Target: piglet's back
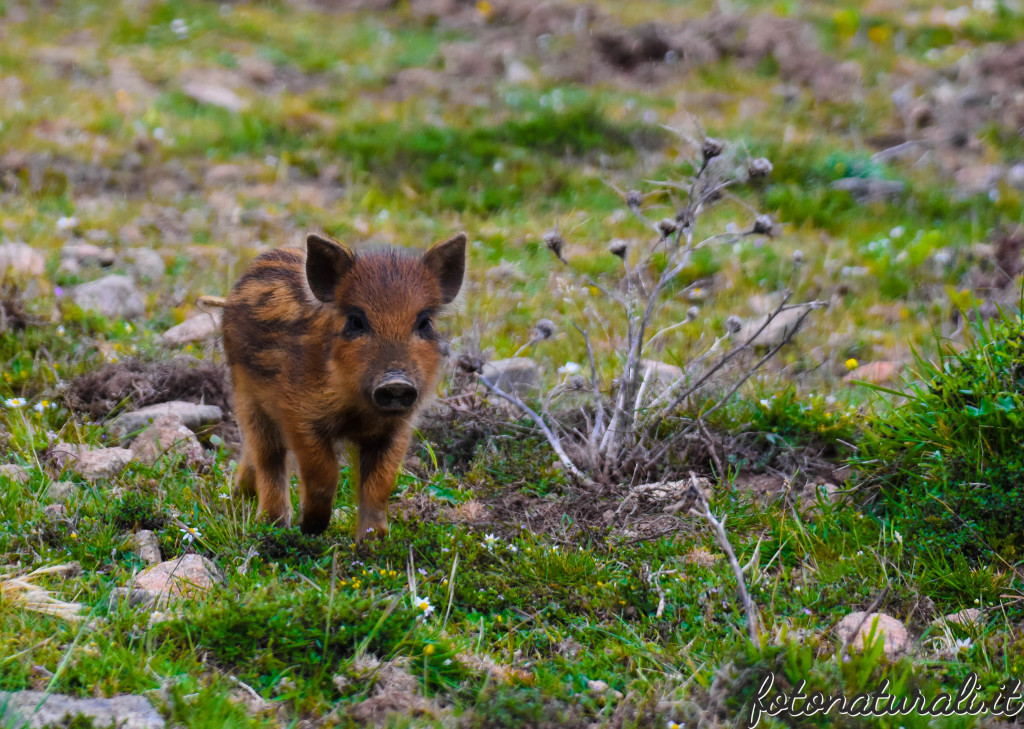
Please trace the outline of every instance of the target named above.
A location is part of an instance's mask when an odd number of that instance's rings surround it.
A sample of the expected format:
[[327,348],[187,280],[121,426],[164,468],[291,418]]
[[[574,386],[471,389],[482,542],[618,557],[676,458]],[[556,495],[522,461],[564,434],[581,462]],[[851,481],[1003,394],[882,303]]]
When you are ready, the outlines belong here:
[[289,374],[303,360],[303,352],[315,345],[320,338],[324,315],[308,288],[305,278],[305,252],[300,249],[283,248],[267,252],[258,256],[232,289],[225,306],[223,320],[223,340],[229,365],[242,367],[257,377],[270,379]]

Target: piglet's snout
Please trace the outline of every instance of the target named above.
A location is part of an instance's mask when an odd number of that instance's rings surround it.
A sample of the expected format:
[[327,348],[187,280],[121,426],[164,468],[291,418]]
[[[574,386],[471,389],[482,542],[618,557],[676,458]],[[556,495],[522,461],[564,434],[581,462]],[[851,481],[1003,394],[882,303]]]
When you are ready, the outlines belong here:
[[376,385],[373,392],[373,402],[382,411],[398,413],[411,409],[418,399],[418,390],[414,383],[402,372],[388,372]]

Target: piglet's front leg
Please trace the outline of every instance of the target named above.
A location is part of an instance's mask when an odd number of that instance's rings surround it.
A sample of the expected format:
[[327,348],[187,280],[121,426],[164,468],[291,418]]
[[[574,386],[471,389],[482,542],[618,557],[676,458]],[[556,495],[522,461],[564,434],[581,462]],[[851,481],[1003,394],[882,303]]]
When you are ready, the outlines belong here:
[[377,442],[358,444],[358,472],[359,476],[358,497],[359,502],[356,538],[357,543],[368,537],[382,537],[388,532],[387,504],[396,482],[397,472],[403,461],[411,438],[411,428],[403,428],[389,439]]

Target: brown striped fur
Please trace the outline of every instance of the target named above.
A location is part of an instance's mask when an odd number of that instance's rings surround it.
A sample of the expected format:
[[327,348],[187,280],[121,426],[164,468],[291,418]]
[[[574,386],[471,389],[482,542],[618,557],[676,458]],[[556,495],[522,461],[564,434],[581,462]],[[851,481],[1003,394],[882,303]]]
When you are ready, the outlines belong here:
[[457,295],[464,275],[466,236],[461,233],[418,256],[390,246],[354,252],[338,243],[314,234],[307,238],[307,249],[280,249],[261,254],[235,285],[224,307],[223,340],[232,378],[237,416],[243,435],[243,448],[236,479],[236,490],[246,497],[257,496],[260,510],[273,522],[289,526],[292,518],[285,455],[291,450],[299,465],[301,514],[300,527],[306,533],[320,533],[329,525],[338,481],[337,440],[350,443],[359,504],[357,541],[372,533],[379,536],[387,531],[387,502],[410,440],[414,419],[437,385],[440,354],[432,319]]

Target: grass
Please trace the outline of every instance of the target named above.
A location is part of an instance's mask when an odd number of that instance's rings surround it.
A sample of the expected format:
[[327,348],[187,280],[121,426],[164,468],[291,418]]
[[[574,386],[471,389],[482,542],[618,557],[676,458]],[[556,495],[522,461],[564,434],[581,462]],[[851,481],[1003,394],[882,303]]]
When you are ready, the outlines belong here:
[[[1,101],[0,238],[27,242],[47,258],[43,277],[12,277],[0,293],[0,306],[20,324],[0,327],[0,446],[28,478],[0,476],[0,573],[21,576],[41,567],[76,563],[81,569],[32,578],[55,599],[82,605],[83,621],[41,614],[0,592],[0,691],[35,688],[83,696],[143,693],[175,727],[352,726],[396,666],[440,716],[394,716],[394,726],[427,726],[452,717],[466,727],[545,725],[639,727],[736,721],[748,711],[759,677],[849,696],[888,679],[896,692],[951,690],[974,671],[986,696],[1024,670],[1019,543],[1015,324],[979,330],[966,352],[938,346],[952,311],[978,303],[976,245],[1022,222],[1020,189],[966,193],[928,161],[880,160],[869,140],[904,128],[891,96],[902,73],[919,80],[987,43],[1011,41],[1024,22],[1018,11],[973,9],[959,26],[909,18],[901,11],[816,2],[740,4],[740,11],[805,19],[825,53],[860,65],[865,81],[855,100],[820,100],[807,85],[788,90],[772,62],[751,68],[734,58],[648,80],[567,64],[590,48],[569,28],[509,48],[536,78],[510,81],[500,52],[483,76],[457,75],[444,59],[460,43],[482,57],[505,41],[478,6],[462,19],[422,17],[415,3],[332,15],[282,2],[88,5],[64,0],[51,12],[1,3],[0,82],[13,84]],[[762,244],[748,238],[699,250],[685,278],[707,280],[702,298],[674,297],[657,322],[659,329],[700,313],[663,340],[657,358],[684,364],[722,332],[729,316],[752,317],[781,288],[831,304],[709,424],[725,444],[710,506],[726,523],[764,629],[761,645],[750,644],[732,571],[702,521],[649,508],[616,523],[621,498],[577,493],[524,422],[425,421],[413,452],[421,462],[399,476],[390,538],[357,553],[345,467],[332,527],[318,538],[267,526],[228,493],[237,456],[220,435],[203,435],[211,460],[202,471],[163,462],[90,483],[47,460],[53,442],[109,444],[103,420],[71,411],[60,394],[72,378],[128,356],[161,363],[180,353],[160,345],[161,333],[193,312],[197,294],[224,294],[256,253],[319,228],[353,243],[374,237],[420,248],[461,228],[472,238],[466,296],[444,322],[456,350],[511,357],[537,319],[553,319],[557,334],[527,349],[555,383],[560,367],[588,356],[572,324],[615,331],[622,313],[591,290],[569,291],[541,236],[557,227],[573,262],[600,281],[619,266],[607,243],[649,235],[614,189],[650,191],[690,169],[695,118],[708,133],[728,141],[738,160],[765,155],[775,168],[764,184],[727,199],[701,220],[699,235],[746,229],[761,210],[779,222],[779,236]],[[148,314],[134,321],[106,320],[71,304],[72,286],[130,266],[61,268],[61,247],[88,240],[120,252],[137,245],[157,250],[168,267],[163,279],[142,285]],[[194,550],[217,565],[224,582],[153,621],[148,612],[110,598],[145,566],[131,546],[138,529],[154,530],[166,559]],[[890,663],[879,649],[844,655],[832,629],[844,615],[874,605],[905,622],[915,642],[911,653]],[[901,395],[842,382],[850,360],[916,362]],[[596,2],[617,23],[702,17],[713,5]],[[963,165],[1019,162],[1020,140],[999,126],[983,128]],[[237,113],[196,101],[182,87],[189,72],[235,87],[248,106]],[[831,184],[848,176],[904,182],[903,199],[863,204]],[[980,626],[942,630],[931,619],[974,606],[985,610]],[[439,85],[398,90],[401,72],[424,68]],[[110,84],[110,60],[134,69],[122,94]],[[181,351],[215,365],[223,360],[217,346],[196,344]],[[676,213],[670,198],[652,195],[645,202],[653,219]],[[614,373],[619,356],[608,346],[594,351],[601,373]],[[804,483],[833,483],[847,498],[814,498]],[[906,717],[877,726],[926,726],[924,717]],[[255,64],[271,64],[269,83],[248,74]],[[757,478],[771,484],[767,498],[751,496]],[[710,455],[685,464],[711,475]],[[973,726],[971,718],[950,718],[943,726]]]

